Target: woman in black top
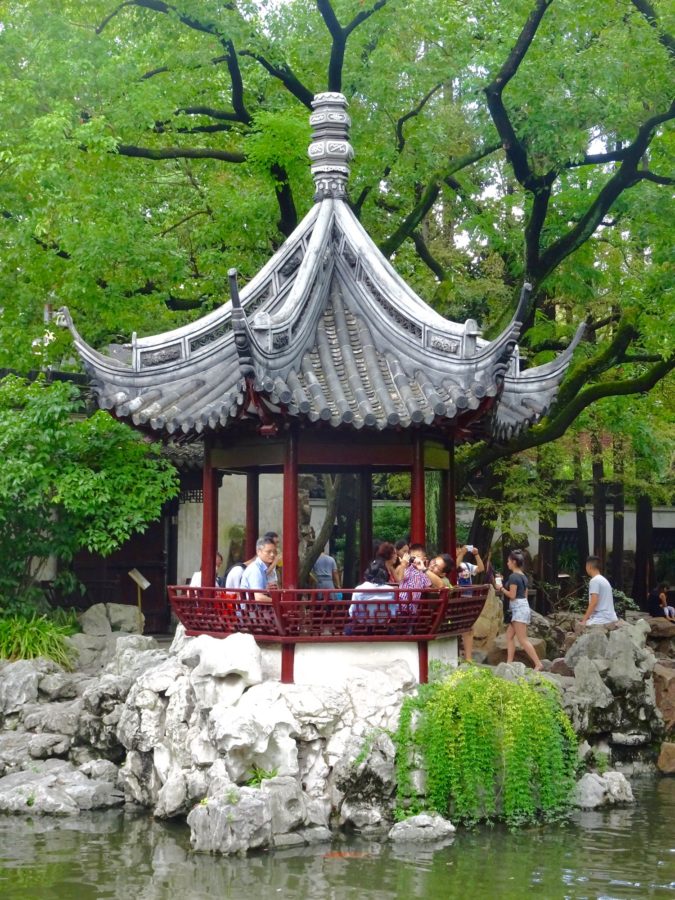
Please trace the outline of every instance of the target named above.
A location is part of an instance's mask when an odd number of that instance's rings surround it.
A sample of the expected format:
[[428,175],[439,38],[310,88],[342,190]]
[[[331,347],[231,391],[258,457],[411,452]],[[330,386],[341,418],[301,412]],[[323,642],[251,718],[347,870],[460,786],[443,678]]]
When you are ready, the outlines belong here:
[[535,671],[539,671],[543,668],[540,660],[534,648],[527,635],[527,627],[531,619],[531,612],[527,598],[528,580],[522,569],[525,560],[521,550],[513,550],[509,555],[507,562],[510,573],[503,585],[498,589],[509,601],[511,621],[506,630],[507,644],[507,663],[513,662],[515,655],[515,638],[532,661]]

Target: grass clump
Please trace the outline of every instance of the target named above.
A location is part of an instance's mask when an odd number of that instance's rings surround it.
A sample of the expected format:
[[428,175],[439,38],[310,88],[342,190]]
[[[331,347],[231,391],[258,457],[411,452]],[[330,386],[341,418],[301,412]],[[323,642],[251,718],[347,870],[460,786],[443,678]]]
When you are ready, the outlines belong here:
[[78,629],[76,622],[64,616],[63,621],[55,621],[46,615],[20,616],[16,615],[0,618],[0,658],[13,661],[41,657],[49,658],[67,670],[72,670],[74,663],[75,653],[65,640]]
[[465,824],[473,824],[480,820],[502,818],[511,826],[558,818],[568,811],[577,761],[577,739],[568,718],[562,709],[556,687],[543,679],[520,679],[514,682],[498,678],[486,669],[470,667],[459,669],[443,680],[420,686],[417,696],[405,698],[396,735],[398,788],[397,817],[402,818],[422,811],[420,801],[414,793],[411,772],[416,764],[426,771],[426,795],[424,807]]

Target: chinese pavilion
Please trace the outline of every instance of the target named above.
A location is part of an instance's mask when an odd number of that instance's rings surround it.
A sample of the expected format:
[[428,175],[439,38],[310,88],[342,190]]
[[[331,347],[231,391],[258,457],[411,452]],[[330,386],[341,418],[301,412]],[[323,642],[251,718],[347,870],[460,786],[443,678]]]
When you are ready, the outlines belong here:
[[[274,256],[240,292],[235,269],[230,270],[231,300],[197,321],[173,331],[138,339],[134,333],[129,364],[95,351],[80,337],[67,311],[63,311],[102,408],[160,437],[182,436],[203,441],[202,589],[170,588],[174,608],[190,632],[228,633],[248,629],[261,641],[282,643],[282,679],[293,680],[293,648],[305,642],[411,641],[419,644],[420,678],[425,679],[428,641],[465,632],[479,614],[486,589],[421,599],[415,621],[398,617],[345,629],[349,603],[307,604],[311,593],[298,587],[298,472],[357,472],[361,479],[361,557],[364,565],[372,554],[371,473],[406,469],[411,472],[411,540],[425,542],[425,469],[442,472],[443,546],[455,548],[453,454],[455,443],[479,438],[508,439],[538,420],[550,408],[584,326],[564,353],[548,364],[521,371],[517,343],[530,286],[525,285],[515,317],[497,339],[485,341],[473,319],[459,325],[440,316],[399,277],[351,211],[346,192],[352,151],[346,98],[337,92],[316,95],[310,120],[313,131],[309,154],[316,189],[314,206]],[[247,479],[246,550],[252,557],[258,532],[258,477],[261,472],[283,472],[283,589],[273,594],[273,615],[248,601],[246,619],[213,588],[213,564],[217,543],[217,471],[244,473]]]

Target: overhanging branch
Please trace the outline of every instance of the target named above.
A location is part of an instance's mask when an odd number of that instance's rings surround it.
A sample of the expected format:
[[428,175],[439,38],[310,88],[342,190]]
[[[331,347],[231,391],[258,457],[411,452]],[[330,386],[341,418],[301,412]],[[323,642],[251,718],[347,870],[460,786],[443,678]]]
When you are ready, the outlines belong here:
[[242,153],[224,151],[213,148],[168,147],[162,148],[151,148],[119,144],[116,151],[123,156],[155,160],[176,159],[182,158],[191,159],[214,159],[234,163],[242,163],[246,161],[246,156]]

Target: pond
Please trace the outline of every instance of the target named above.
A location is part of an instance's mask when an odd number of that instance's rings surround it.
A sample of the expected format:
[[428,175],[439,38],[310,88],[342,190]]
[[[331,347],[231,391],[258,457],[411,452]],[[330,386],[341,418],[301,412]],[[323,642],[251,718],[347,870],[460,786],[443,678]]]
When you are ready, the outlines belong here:
[[644,778],[633,783],[638,802],[633,807],[594,812],[576,812],[568,824],[544,826],[511,833],[500,827],[458,833],[453,843],[438,852],[384,845],[361,839],[336,839],[333,845],[254,854],[244,858],[225,858],[191,853],[186,825],[160,823],[145,814],[112,811],[84,814],[76,819],[0,817],[0,896],[5,900],[96,900],[103,898],[132,898],[136,900],[217,900],[259,900],[278,897],[308,900],[340,900],[406,898],[520,898],[531,892],[544,899],[675,897],[675,779]]

